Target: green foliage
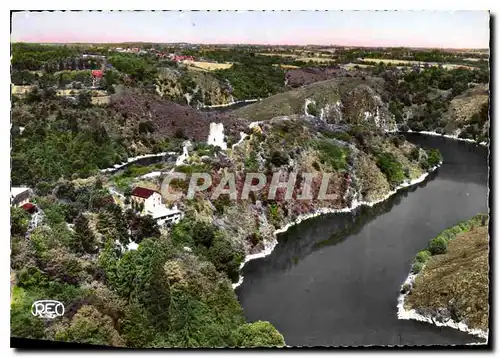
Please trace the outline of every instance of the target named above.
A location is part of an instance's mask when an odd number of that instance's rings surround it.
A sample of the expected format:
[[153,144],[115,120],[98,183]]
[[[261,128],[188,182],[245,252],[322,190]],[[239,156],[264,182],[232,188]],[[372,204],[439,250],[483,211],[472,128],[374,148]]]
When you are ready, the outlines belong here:
[[417,274],[421,272],[421,271],[424,266],[424,262],[421,262],[417,261],[413,263],[411,270],[412,273]]
[[423,251],[419,251],[415,259],[415,261],[419,262],[424,263],[428,260],[432,253],[426,250],[421,250]]
[[113,326],[113,322],[111,318],[102,314],[95,308],[89,305],[85,305],[80,308],[76,314],[72,318],[69,326],[58,330],[55,335],[56,340],[75,342],[99,345],[120,346],[124,346],[123,340]]
[[416,147],[412,149],[408,157],[411,161],[418,161],[420,157],[420,149],[417,147]]
[[95,253],[97,248],[97,241],[93,233],[89,227],[89,220],[83,215],[81,214],[77,216],[75,221],[73,242],[72,243],[73,248],[76,252],[83,253]]
[[316,105],[317,104],[310,102],[307,106],[307,113],[312,116],[316,117],[319,116],[319,111]]
[[230,239],[222,232],[218,230],[213,239],[213,243],[210,247],[207,256],[214,265],[217,270],[221,272],[225,272],[232,282],[237,282],[239,278],[239,267],[244,258],[244,252],[242,248],[232,244]]
[[232,282],[237,282],[239,278],[239,266],[244,257],[243,248],[239,247],[232,243],[225,233],[212,224],[207,223],[189,218],[185,218],[173,227],[171,234],[172,241],[180,246],[180,245],[194,248],[196,253],[201,256],[212,262],[218,271],[226,273]]
[[109,64],[112,64],[115,69],[119,71],[129,75],[134,79],[138,81],[149,81],[153,79],[157,71],[154,65],[145,58],[139,56],[128,54],[114,54],[108,58]]
[[258,321],[251,323],[247,323],[239,327],[236,333],[236,340],[237,346],[244,347],[281,347],[285,345],[284,337],[268,322],[264,321]]
[[428,245],[428,251],[433,255],[443,254],[446,253],[447,249],[447,241],[444,237],[440,237],[438,236],[430,241]]
[[228,80],[233,90],[232,94],[235,98],[240,100],[245,99],[264,98],[282,91],[284,82],[284,72],[281,68],[259,61],[258,57],[251,56],[242,58],[240,63],[234,63],[232,68],[214,71],[217,77],[222,80]]
[[247,157],[245,159],[244,163],[246,171],[250,173],[254,173],[258,171],[259,169],[259,163],[257,157],[257,155],[255,151],[251,151]]
[[394,187],[402,183],[405,178],[405,174],[402,166],[395,157],[392,153],[385,152],[378,155],[377,158],[377,165],[384,174],[388,181],[390,185]]
[[347,148],[344,148],[336,144],[333,140],[321,139],[319,140],[314,140],[313,146],[318,152],[320,161],[324,164],[328,164],[335,170],[341,171],[347,169],[347,159],[349,152]]
[[40,182],[53,182],[62,177],[85,177],[96,173],[98,169],[107,167],[127,159],[127,149],[123,143],[115,138],[108,135],[106,127],[98,121],[98,116],[104,116],[103,110],[93,108],[88,110],[76,109],[66,109],[52,113],[39,114],[39,120],[32,120],[25,118],[25,112],[13,111],[13,123],[28,121],[25,131],[21,137],[13,137],[12,144],[12,183],[23,183],[33,186]]
[[12,59],[11,63],[13,68],[17,70],[39,70],[45,63],[61,61],[71,57],[77,56],[78,53],[75,48],[70,47],[66,45],[61,46],[55,45],[46,45],[22,43],[14,43],[11,45],[12,55]]
[[430,149],[427,153],[427,158],[425,162],[423,162],[422,167],[426,168],[424,169],[429,169],[438,165],[442,162],[443,159],[441,153],[436,149]]
[[10,216],[11,236],[24,236],[26,233],[30,219],[30,215],[23,209],[15,206],[10,206]]

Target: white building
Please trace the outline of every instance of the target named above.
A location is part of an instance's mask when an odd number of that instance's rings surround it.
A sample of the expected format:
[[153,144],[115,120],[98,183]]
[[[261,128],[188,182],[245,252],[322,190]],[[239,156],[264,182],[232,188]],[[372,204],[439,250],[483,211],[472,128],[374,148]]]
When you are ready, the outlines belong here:
[[163,226],[167,225],[168,226],[172,224],[178,223],[183,217],[183,213],[175,206],[172,208],[168,208],[162,204],[162,207],[158,208],[152,213],[150,214],[153,218],[158,224],[159,226]]
[[166,207],[162,202],[161,194],[158,191],[142,187],[137,187],[132,191],[131,200],[138,205],[143,205],[142,214],[149,215],[157,222],[159,226],[169,225],[170,224],[179,222],[183,216],[181,211],[175,206],[171,209]]

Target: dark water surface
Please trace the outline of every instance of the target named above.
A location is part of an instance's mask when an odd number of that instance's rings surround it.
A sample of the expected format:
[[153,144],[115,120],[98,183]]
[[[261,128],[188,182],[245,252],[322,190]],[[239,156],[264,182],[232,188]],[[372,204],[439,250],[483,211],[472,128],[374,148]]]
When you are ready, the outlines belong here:
[[423,182],[405,190],[401,190],[386,201],[371,208],[363,207],[352,213],[327,215],[309,220],[291,228],[277,238],[279,242],[270,256],[247,263],[243,270],[244,283],[236,290],[248,321],[269,320],[283,335],[288,346],[410,345],[462,344],[478,340],[472,336],[453,329],[410,320],[397,320],[397,300],[401,284],[407,277],[412,260],[418,251],[424,248],[429,240],[445,229],[480,212],[487,211],[488,180],[487,149],[473,144],[438,137],[409,134],[407,139],[426,148],[438,148],[444,156],[444,164]]

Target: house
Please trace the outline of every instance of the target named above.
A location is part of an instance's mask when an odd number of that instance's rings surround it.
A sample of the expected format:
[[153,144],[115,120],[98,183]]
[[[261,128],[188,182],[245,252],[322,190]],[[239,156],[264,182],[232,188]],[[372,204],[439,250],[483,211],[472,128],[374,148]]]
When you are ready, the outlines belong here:
[[161,195],[158,191],[142,187],[135,187],[131,194],[131,200],[137,204],[135,205],[144,205],[142,213],[150,216],[157,222],[159,226],[169,225],[170,224],[179,222],[183,216],[181,211],[175,206],[172,208],[168,208],[163,204]]
[[175,206],[171,208],[167,208],[166,206],[162,205],[161,207],[157,208],[151,216],[152,216],[159,226],[165,226],[165,225],[169,226],[172,224],[177,223],[183,218],[183,213]]
[[11,190],[11,206],[21,206],[29,202],[30,197],[32,193],[31,189],[27,187],[12,187]]
[[138,204],[144,204],[144,210],[146,213],[153,212],[154,210],[162,205],[161,200],[161,195],[158,191],[142,187],[137,187],[132,190],[131,196],[131,200]]

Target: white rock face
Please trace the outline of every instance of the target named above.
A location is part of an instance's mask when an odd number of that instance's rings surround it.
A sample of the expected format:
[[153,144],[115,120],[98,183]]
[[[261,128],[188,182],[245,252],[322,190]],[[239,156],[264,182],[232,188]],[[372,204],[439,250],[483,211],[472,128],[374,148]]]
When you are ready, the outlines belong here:
[[242,143],[248,135],[246,133],[242,132],[240,132],[240,140],[236,143],[232,145],[232,149],[234,149],[234,148]]
[[227,150],[227,144],[224,140],[224,128],[222,123],[216,123],[212,122],[211,124],[210,122],[210,130],[207,142],[207,144],[211,145],[218,146],[223,150]]
[[188,157],[189,156],[188,149],[188,147],[192,144],[188,141],[185,141],[183,147],[183,152],[176,160],[176,166],[182,165]]

